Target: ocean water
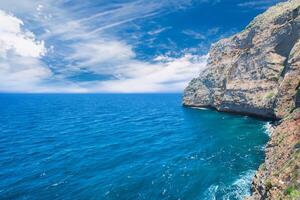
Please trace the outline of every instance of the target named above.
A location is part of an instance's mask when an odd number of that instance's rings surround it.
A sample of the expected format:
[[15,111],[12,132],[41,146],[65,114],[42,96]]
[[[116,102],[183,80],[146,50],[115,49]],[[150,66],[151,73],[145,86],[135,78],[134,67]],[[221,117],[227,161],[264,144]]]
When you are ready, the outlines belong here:
[[255,171],[264,160],[264,146],[268,139],[264,127],[267,122],[252,118],[218,112],[209,110],[186,108],[181,106],[181,94],[139,94],[135,95],[99,94],[84,94],[78,95],[64,94],[0,94],[0,199],[41,199],[45,200],[62,199],[71,200],[75,199],[132,200],[136,199],[173,200],[185,200],[240,199],[250,193],[250,184]]

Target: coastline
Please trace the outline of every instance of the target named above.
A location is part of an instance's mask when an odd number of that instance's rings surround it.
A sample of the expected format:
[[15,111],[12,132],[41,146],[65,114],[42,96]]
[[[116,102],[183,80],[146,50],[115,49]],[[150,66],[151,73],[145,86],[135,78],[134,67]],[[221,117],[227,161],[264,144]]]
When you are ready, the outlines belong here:
[[[210,106],[203,106],[185,105],[183,104],[184,108],[185,107],[196,109],[204,109],[213,110],[217,112],[230,113],[228,114],[243,116],[247,116],[255,118],[264,121],[268,122],[267,123],[264,127],[264,133],[268,135],[269,139],[268,141],[263,148],[265,153],[266,154],[269,143],[272,139],[273,132],[277,130],[276,129],[280,121],[281,120],[276,120],[273,118],[256,115],[249,115],[245,113],[240,112],[220,111],[214,107]],[[262,163],[258,169],[254,170],[251,176],[251,186],[250,184],[248,189],[252,192],[243,197],[247,200],[253,200],[260,199],[258,195],[264,191],[256,191],[260,193],[256,194],[257,195],[250,198],[249,194],[250,195],[255,195],[255,188],[258,187],[263,187],[262,182],[260,184],[259,181],[263,178],[261,175],[262,173],[260,172],[261,168],[261,166],[264,166],[266,161],[267,156],[266,158],[265,156],[265,161]],[[211,197],[215,194],[210,194]],[[238,194],[239,197],[242,194]]]
[[299,108],[270,128],[270,139],[266,147],[265,152],[266,154],[265,161],[259,168],[254,177],[252,184],[252,197],[245,198],[249,200],[262,199],[298,199],[300,196],[299,183],[300,177],[299,173],[300,159],[300,108]]
[[300,74],[300,0],[289,0],[277,4],[258,16],[242,31],[228,38],[222,39],[211,46],[207,67],[196,78],[192,79],[184,91],[183,100],[183,105],[190,107],[200,107],[211,108],[220,112],[227,112],[242,115],[247,115],[270,120],[275,124],[270,129],[270,139],[265,148],[265,161],[259,168],[253,180],[252,187],[252,195],[245,199],[252,200],[262,200],[267,199],[272,200],[287,199],[296,200],[300,199]]
[[199,108],[215,110],[215,111],[227,113],[243,116],[248,116],[256,118],[263,120],[266,120],[274,122],[274,123],[280,120],[279,118],[274,117],[267,115],[262,115],[250,112],[245,112],[233,110],[220,110],[216,107],[208,105],[188,105],[184,103],[183,102],[182,106],[192,108],[199,109]]
[[[266,120],[270,121],[265,131],[269,138],[265,148],[264,147],[265,155],[265,160],[256,171],[252,178],[251,191],[251,196],[244,197],[247,200],[272,199],[294,199],[300,197],[299,182],[300,178],[298,170],[300,163],[300,108],[297,108],[289,115],[282,119],[276,119],[257,115],[253,115],[241,112],[229,111],[224,112],[236,115],[254,117],[262,120]],[[183,105],[183,106],[197,109],[201,108],[214,110],[218,112],[223,112],[225,111],[220,111],[214,107],[210,106]],[[293,178],[289,179],[291,174],[293,174]],[[289,134],[286,133],[288,129]]]

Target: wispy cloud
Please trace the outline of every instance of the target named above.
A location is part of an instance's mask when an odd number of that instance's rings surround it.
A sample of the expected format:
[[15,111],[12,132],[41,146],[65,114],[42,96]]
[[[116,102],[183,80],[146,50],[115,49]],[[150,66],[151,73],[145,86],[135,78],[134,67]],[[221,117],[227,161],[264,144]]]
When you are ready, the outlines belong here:
[[158,28],[154,30],[148,32],[149,35],[156,35],[161,33],[167,30],[173,28],[171,27],[160,27],[162,28]]
[[239,7],[255,9],[262,10],[264,10],[275,4],[284,1],[282,0],[267,0],[261,1],[255,0],[257,1],[249,1],[241,3],[238,4]]
[[183,32],[183,33],[194,38],[198,40],[204,40],[206,39],[206,35],[200,32],[199,32],[192,30],[185,30],[181,32]]
[[215,28],[211,28],[205,31],[186,30],[183,30],[182,33],[192,37],[195,39],[200,40],[205,40],[209,37],[216,35],[220,32],[220,28],[218,27],[213,27]]
[[[131,23],[136,20],[170,12],[170,6],[177,9],[183,9],[188,1],[179,1],[175,3],[167,0],[163,1],[148,1],[140,0],[117,4],[110,8],[88,15],[81,10],[82,17],[73,14],[80,8],[73,6],[70,11],[64,7],[65,1],[43,0],[39,1],[25,0],[19,3],[14,0],[7,2],[0,2],[0,6],[8,12],[1,11],[0,22],[6,26],[0,27],[0,43],[3,44],[0,49],[1,62],[0,67],[0,91],[12,92],[157,92],[180,91],[187,83],[194,76],[205,66],[207,57],[189,54],[185,54],[178,58],[160,56],[155,59],[146,61],[137,59],[134,46],[115,34],[115,29],[127,23]],[[106,74],[116,77],[112,80],[82,81],[78,83],[67,78],[82,71],[88,71],[101,75]],[[166,27],[151,31],[147,34],[156,35],[170,28]],[[53,57],[60,58],[60,62],[48,62]],[[13,29],[13,34],[6,36],[5,30]],[[6,12],[16,13],[17,18]],[[29,29],[34,30],[37,34],[33,34]],[[15,27],[9,26],[15,23]]]
[[125,75],[116,80],[100,81],[82,83],[82,87],[89,88],[90,91],[95,92],[121,92],[125,93],[152,92],[177,92],[183,89],[192,78],[199,74],[201,70],[205,68],[206,66],[207,55],[203,56],[195,56],[187,54],[182,57],[176,59],[168,57],[158,57],[155,63],[148,63],[136,61],[132,61],[132,63],[125,64],[123,67],[115,71]]

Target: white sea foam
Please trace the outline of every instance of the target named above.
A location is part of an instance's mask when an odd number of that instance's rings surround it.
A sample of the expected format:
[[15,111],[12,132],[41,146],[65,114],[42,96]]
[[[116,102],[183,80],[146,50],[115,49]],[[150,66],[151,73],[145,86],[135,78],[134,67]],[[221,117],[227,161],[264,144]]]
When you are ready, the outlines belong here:
[[223,184],[221,185],[211,185],[207,190],[205,194],[205,199],[208,200],[214,200],[219,199],[218,195],[222,196],[221,200],[225,200],[236,199],[241,200],[250,195],[250,187],[252,179],[255,173],[255,170],[250,170],[243,174],[235,181],[230,185],[227,186]]
[[208,108],[202,107],[190,107],[194,109],[204,110],[208,110]]
[[272,125],[270,122],[268,122],[263,126],[264,132],[265,133],[270,137],[271,137],[271,135],[272,131],[271,133]]
[[231,197],[235,197],[237,199],[244,199],[245,196],[249,196],[251,194],[250,190],[251,182],[256,171],[254,170],[249,170],[238,179],[231,185],[231,189],[235,190],[233,191],[227,195],[225,195],[225,199],[228,200],[233,198]]
[[219,187],[218,185],[211,185],[208,189],[205,196],[205,199],[210,200],[216,200],[216,195],[218,191]]

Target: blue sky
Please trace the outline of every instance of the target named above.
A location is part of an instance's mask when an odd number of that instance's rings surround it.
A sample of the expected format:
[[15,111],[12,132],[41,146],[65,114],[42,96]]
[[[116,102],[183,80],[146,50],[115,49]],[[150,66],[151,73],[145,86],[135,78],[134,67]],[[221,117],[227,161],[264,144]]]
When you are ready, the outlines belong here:
[[0,92],[49,92],[86,93],[109,92],[122,93],[157,92],[180,92],[192,78],[197,76],[206,65],[210,45],[222,38],[227,37],[242,30],[253,18],[281,0],[137,0],[8,0],[0,0]]

